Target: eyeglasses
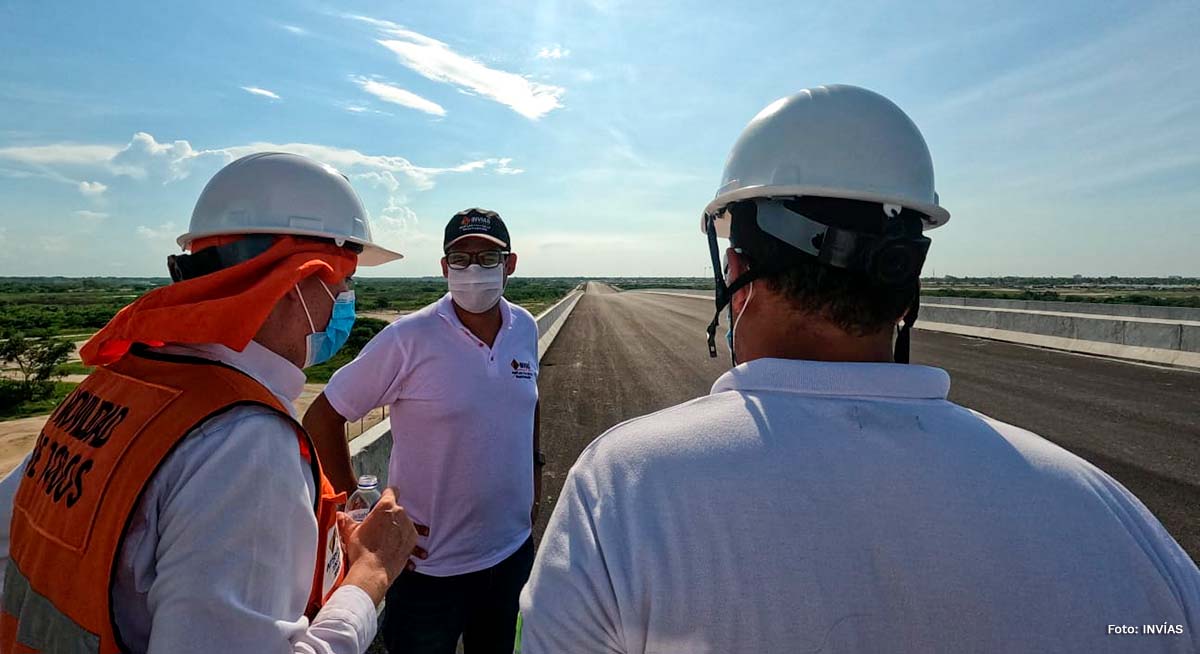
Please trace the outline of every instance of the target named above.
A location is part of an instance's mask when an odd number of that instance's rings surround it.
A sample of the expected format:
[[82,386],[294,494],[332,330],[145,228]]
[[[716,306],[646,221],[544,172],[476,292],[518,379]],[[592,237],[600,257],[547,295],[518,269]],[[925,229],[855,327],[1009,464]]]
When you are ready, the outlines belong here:
[[506,253],[499,250],[489,250],[476,253],[457,251],[453,251],[446,253],[446,260],[449,268],[457,270],[463,270],[470,266],[473,262],[478,264],[481,268],[494,268],[499,265],[504,261]]

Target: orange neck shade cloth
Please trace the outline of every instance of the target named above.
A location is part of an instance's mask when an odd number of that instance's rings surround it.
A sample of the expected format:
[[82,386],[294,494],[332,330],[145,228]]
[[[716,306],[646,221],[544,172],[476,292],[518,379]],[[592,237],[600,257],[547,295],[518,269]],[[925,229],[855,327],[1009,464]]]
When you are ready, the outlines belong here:
[[282,235],[268,250],[252,259],[219,271],[152,290],[124,308],[80,349],[80,355],[86,365],[103,365],[121,359],[135,342],[157,347],[167,343],[191,344],[216,343],[241,352],[258,332],[278,301],[302,279],[317,274],[326,284],[336,284],[355,272],[357,255],[334,244]]

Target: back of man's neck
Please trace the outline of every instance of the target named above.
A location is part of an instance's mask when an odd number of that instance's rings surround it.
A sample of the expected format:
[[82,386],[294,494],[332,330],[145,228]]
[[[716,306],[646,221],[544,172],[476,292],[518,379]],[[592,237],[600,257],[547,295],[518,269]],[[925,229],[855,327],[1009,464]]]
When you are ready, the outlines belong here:
[[[776,358],[814,361],[892,363],[894,356],[891,334],[887,332],[862,336],[851,335],[826,322],[799,323],[795,321],[780,321],[767,329],[765,333],[748,334],[744,343],[737,343],[739,364],[762,358]],[[743,332],[739,328],[738,336]]]

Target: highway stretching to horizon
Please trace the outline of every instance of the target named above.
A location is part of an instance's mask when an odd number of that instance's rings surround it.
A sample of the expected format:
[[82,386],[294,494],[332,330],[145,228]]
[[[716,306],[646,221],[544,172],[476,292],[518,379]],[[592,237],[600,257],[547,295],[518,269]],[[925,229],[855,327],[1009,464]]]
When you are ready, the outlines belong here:
[[[1200,560],[1200,525],[1196,519],[1200,496],[1200,423],[1195,415],[1200,391],[1200,373],[1067,353],[917,329],[913,338],[912,362],[944,368],[951,376],[950,400],[1037,433],[1097,465],[1126,486],[1146,504],[1194,560]],[[548,458],[541,516],[535,531],[540,537],[569,469],[584,447],[614,424],[709,393],[712,383],[730,367],[722,330],[719,358],[709,358],[703,330],[712,316],[712,300],[633,291],[619,292],[603,284],[592,282],[541,362],[542,447]]]

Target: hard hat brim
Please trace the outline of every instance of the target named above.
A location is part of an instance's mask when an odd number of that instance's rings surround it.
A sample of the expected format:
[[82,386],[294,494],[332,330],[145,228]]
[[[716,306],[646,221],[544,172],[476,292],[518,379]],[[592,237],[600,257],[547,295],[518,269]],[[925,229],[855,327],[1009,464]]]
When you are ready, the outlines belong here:
[[366,267],[376,266],[405,258],[401,253],[383,247],[372,243],[361,243],[364,249],[358,258],[358,265]]

